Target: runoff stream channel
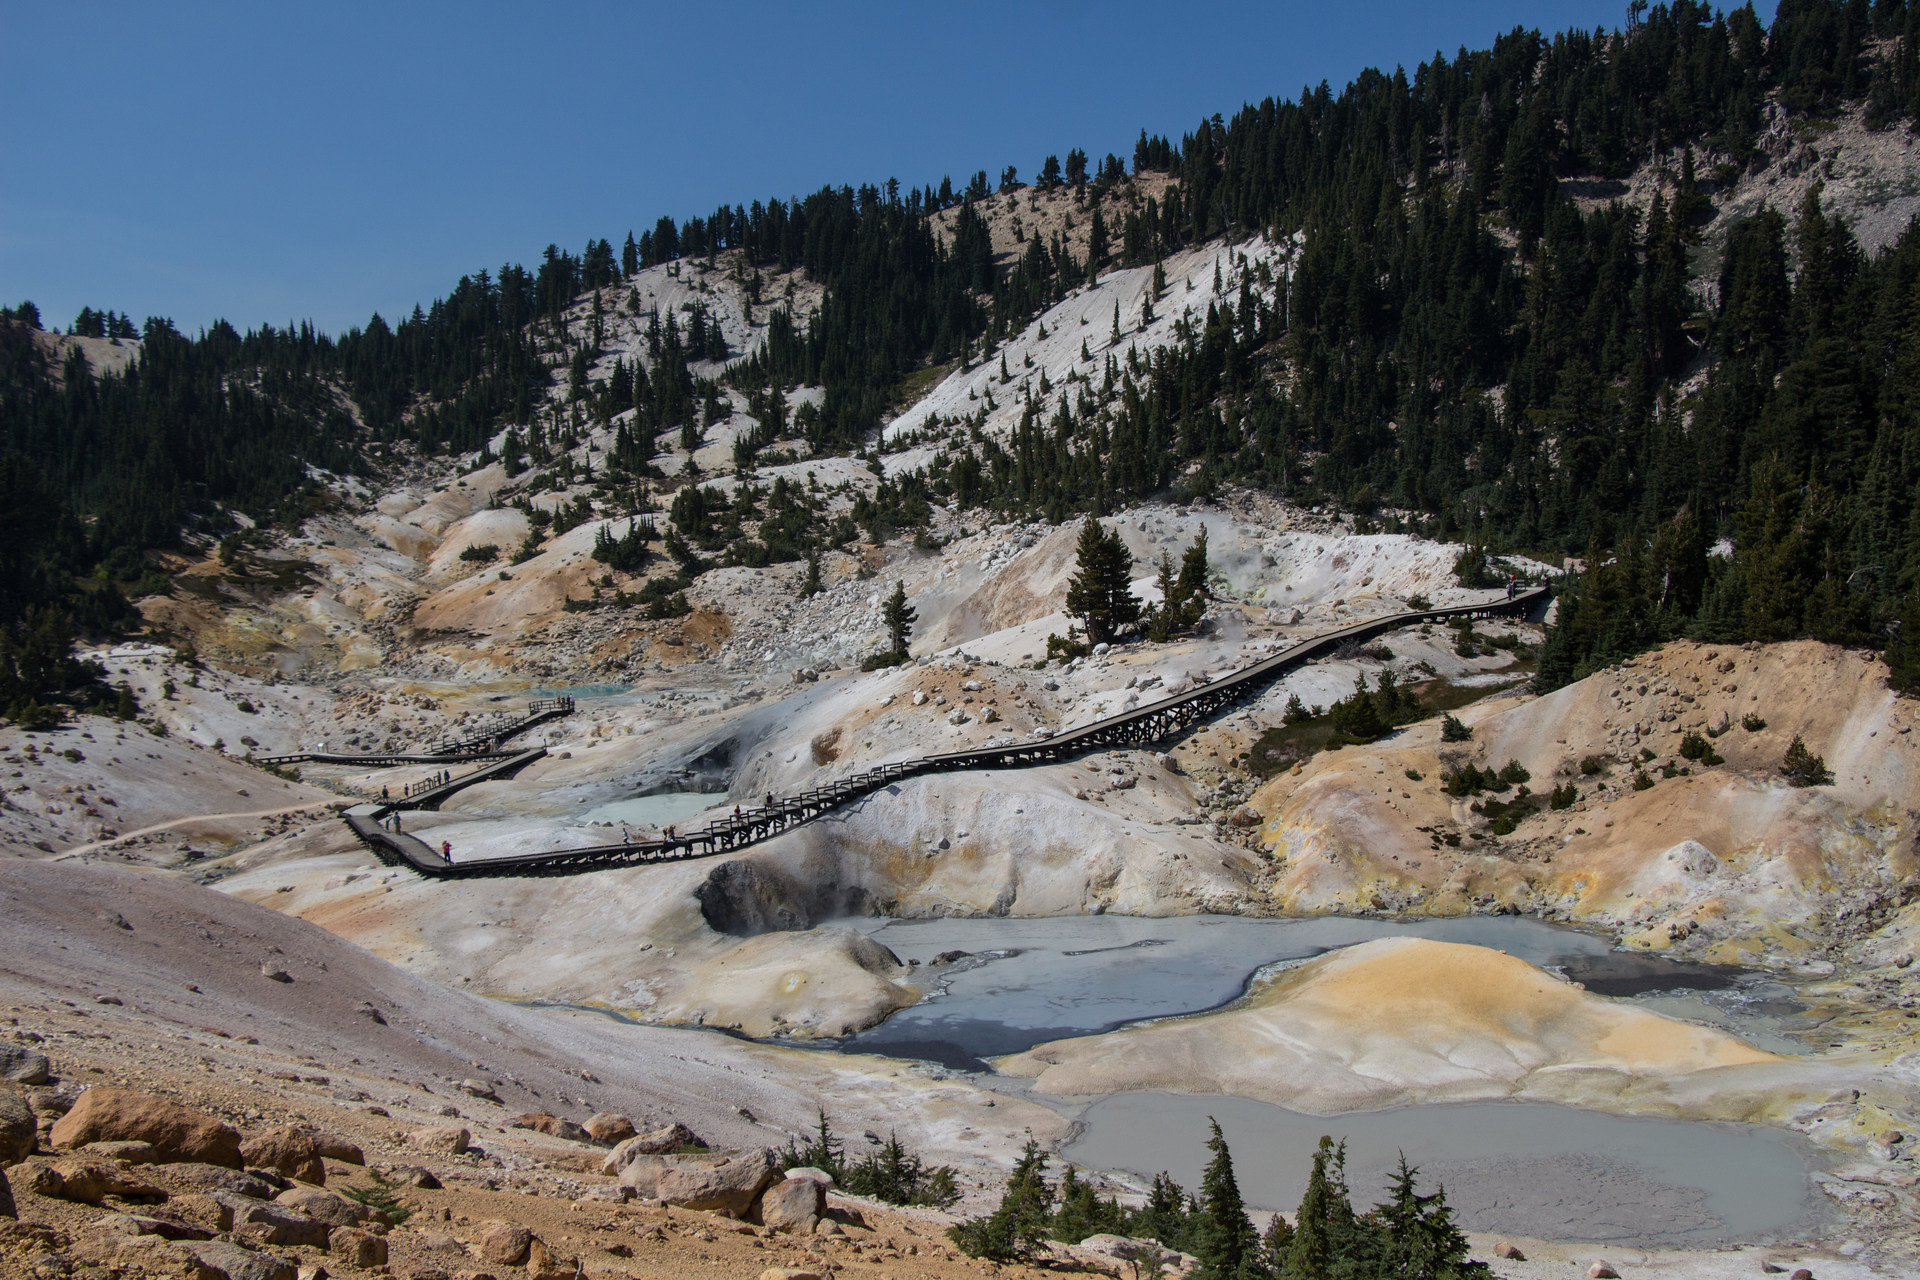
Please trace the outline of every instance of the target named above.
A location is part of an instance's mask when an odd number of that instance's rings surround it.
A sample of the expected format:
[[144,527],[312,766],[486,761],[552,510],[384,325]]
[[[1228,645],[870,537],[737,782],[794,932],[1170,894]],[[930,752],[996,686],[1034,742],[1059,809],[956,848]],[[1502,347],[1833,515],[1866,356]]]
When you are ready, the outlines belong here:
[[[1313,1148],[1323,1133],[1348,1142],[1348,1174],[1357,1207],[1376,1201],[1400,1152],[1446,1189],[1467,1229],[1596,1243],[1693,1245],[1784,1238],[1808,1227],[1815,1208],[1807,1147],[1794,1135],[1761,1127],[1624,1117],[1542,1103],[1433,1104],[1379,1112],[1314,1117],[1248,1099],[1131,1093],[1086,1103],[1063,1155],[1079,1165],[1149,1177],[1165,1168],[1187,1187],[1198,1186],[1209,1116],[1219,1119],[1235,1155],[1241,1186],[1252,1208],[1290,1210],[1298,1203]],[[1604,938],[1525,918],[1488,917],[1395,921],[1335,917],[1279,920],[1216,916],[1145,918],[1105,915],[1024,919],[853,920],[847,922],[936,976],[926,999],[839,1043],[841,1050],[932,1062],[955,1071],[992,1072],[988,1059],[1066,1037],[1096,1034],[1137,1022],[1210,1010],[1231,1003],[1265,972],[1376,938],[1414,936],[1497,948],[1582,983],[1595,994],[1625,998],[1674,1016],[1718,1025],[1774,1053],[1802,1054],[1807,1046],[1784,1035],[1800,1021],[1790,988],[1755,973],[1615,951]],[[993,1077],[992,1084],[1022,1091],[1026,1083]]]

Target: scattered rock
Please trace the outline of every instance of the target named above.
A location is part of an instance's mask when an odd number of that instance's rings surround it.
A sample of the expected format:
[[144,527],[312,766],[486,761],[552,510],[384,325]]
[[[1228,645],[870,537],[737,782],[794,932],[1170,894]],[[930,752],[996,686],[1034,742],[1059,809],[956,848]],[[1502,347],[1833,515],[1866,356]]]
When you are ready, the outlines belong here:
[[506,1266],[519,1266],[527,1260],[535,1236],[529,1229],[521,1225],[494,1221],[483,1228],[476,1243],[481,1258],[486,1262]]
[[457,1085],[461,1092],[469,1096],[487,1101],[498,1103],[499,1099],[493,1085],[488,1082],[471,1079],[464,1079]]
[[261,975],[269,980],[285,984],[293,981],[291,975],[284,969],[270,962],[263,962],[261,966]]
[[593,1140],[605,1145],[612,1146],[638,1135],[635,1128],[628,1116],[609,1112],[600,1112],[589,1118],[583,1127]]
[[809,1166],[798,1166],[787,1170],[784,1176],[788,1179],[806,1179],[816,1182],[830,1190],[838,1184],[833,1176],[825,1170]]
[[1525,1253],[1516,1246],[1503,1240],[1497,1242],[1494,1247],[1494,1253],[1497,1258],[1514,1261],[1525,1261]]
[[214,1233],[210,1230],[174,1220],[130,1213],[110,1213],[90,1224],[85,1230],[91,1235],[124,1237],[155,1236],[170,1240],[210,1240]]
[[44,1054],[12,1044],[0,1044],[0,1078],[17,1084],[36,1085],[44,1083],[48,1078],[50,1070],[50,1062]]
[[794,1234],[810,1234],[826,1210],[826,1185],[807,1177],[789,1177],[772,1182],[760,1196],[758,1204],[758,1220],[769,1228]]
[[1263,819],[1259,811],[1250,806],[1242,805],[1235,809],[1229,817],[1229,823],[1233,826],[1239,828],[1251,828],[1259,826]]
[[385,1017],[378,1008],[369,1002],[361,1002],[356,1011],[359,1015],[379,1025],[387,1025]]
[[333,1229],[328,1238],[328,1252],[343,1264],[361,1269],[386,1266],[389,1258],[387,1242],[379,1236],[355,1227],[343,1226]]
[[294,1126],[281,1126],[245,1140],[241,1147],[241,1156],[245,1166],[271,1170],[299,1181],[317,1185],[324,1183],[326,1176],[324,1163],[317,1149],[310,1131]]
[[1791,1273],[1789,1280],[1813,1280],[1813,1274],[1809,1268],[1798,1268]]
[[240,1168],[241,1134],[231,1126],[170,1101],[131,1090],[103,1087],[85,1090],[71,1109],[53,1126],[49,1139],[52,1146],[73,1149],[98,1141],[132,1140],[151,1143],[160,1162],[186,1161]]
[[825,1274],[821,1271],[797,1268],[769,1268],[760,1273],[759,1280],[826,1280]]
[[961,708],[955,707],[947,715],[947,722],[952,725],[963,725],[971,719]]
[[10,1184],[4,1172],[0,1172],[0,1219],[8,1220],[17,1218],[17,1209]]
[[409,1145],[447,1155],[456,1155],[465,1152],[469,1147],[471,1135],[468,1129],[458,1126],[444,1126],[416,1130],[406,1135]]
[[1618,1280],[1618,1272],[1604,1260],[1597,1260],[1587,1268],[1586,1274],[1589,1280]]

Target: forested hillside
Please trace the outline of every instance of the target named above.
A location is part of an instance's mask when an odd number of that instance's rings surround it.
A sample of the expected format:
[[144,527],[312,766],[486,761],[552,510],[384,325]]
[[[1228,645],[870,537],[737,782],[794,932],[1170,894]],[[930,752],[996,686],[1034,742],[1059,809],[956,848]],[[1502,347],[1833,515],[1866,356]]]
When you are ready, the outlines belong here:
[[[1092,369],[1079,386],[1033,398],[1017,437],[1003,443],[957,423],[942,455],[906,490],[1058,518],[1155,494],[1245,484],[1491,547],[1585,558],[1543,665],[1547,684],[1671,634],[1770,639],[1799,635],[1882,644],[1916,587],[1915,492],[1920,480],[1920,232],[1871,258],[1813,190],[1798,209],[1733,219],[1722,210],[1786,153],[1840,118],[1905,132],[1920,109],[1920,9],[1899,0],[1783,0],[1770,30],[1746,7],[1726,13],[1686,1],[1633,11],[1621,32],[1510,33],[1486,48],[1218,114],[1175,141],[1143,132],[1131,158],[1046,157],[1032,193],[1073,203],[1085,239],[1035,236],[997,260],[980,208],[1021,186],[1016,169],[904,190],[896,182],[733,206],[540,261],[464,278],[433,306],[332,339],[307,327],[186,334],[149,319],[132,368],[102,374],[72,350],[56,362],[30,304],[0,318],[0,477],[9,536],[0,540],[0,621],[13,628],[43,608],[102,629],[127,616],[123,594],[153,580],[149,553],[230,532],[235,517],[288,524],[330,499],[324,473],[378,472],[398,448],[471,454],[509,425],[532,431],[555,395],[619,428],[612,479],[646,477],[653,438],[713,412],[724,391],[777,418],[786,389],[823,386],[821,406],[794,425],[816,453],[867,449],[917,370],[983,361],[1045,308],[1114,265],[1142,266],[1197,243],[1302,235],[1290,278],[1242,279],[1238,300],[1193,317],[1176,344]],[[767,317],[755,352],[733,352],[699,315],[655,326],[647,362],[603,368],[600,299],[649,266],[697,258],[728,269]],[[825,299],[802,320],[761,288],[795,273],[825,286]],[[854,532],[800,514],[782,534],[789,555]],[[912,526],[914,504],[884,490],[867,536]],[[1580,193],[1632,178],[1656,189],[1651,202],[1601,201]],[[0,703],[16,705],[33,679],[16,660],[0,664]],[[131,332],[124,317],[88,310],[75,333]],[[688,366],[731,359],[713,382]],[[1140,199],[1141,174],[1171,178]],[[1718,262],[1702,269],[1709,226]],[[1920,670],[1896,643],[1896,668]]]

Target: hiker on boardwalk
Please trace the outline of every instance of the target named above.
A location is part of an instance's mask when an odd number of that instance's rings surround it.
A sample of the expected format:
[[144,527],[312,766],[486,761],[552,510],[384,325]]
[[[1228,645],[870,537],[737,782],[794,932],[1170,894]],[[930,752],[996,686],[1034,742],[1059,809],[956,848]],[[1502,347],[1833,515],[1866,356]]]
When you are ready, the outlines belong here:
[[441,853],[444,861],[451,865],[453,860],[452,858],[450,841],[443,840],[441,848]]

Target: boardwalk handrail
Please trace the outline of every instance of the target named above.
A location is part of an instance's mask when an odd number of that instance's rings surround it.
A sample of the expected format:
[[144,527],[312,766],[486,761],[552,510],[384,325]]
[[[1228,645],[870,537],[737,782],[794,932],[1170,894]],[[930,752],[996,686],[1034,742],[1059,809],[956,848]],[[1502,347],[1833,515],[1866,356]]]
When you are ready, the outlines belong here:
[[427,752],[349,754],[312,751],[253,758],[257,764],[282,765],[306,762],[357,765],[370,768],[385,768],[407,763],[458,763],[484,759],[503,759],[518,753],[503,748],[504,743],[538,725],[571,714],[576,705],[571,695],[532,701],[521,719],[494,731],[436,744]]
[[[1550,589],[1542,585],[1491,601],[1390,615],[1317,636],[1192,690],[1060,734],[999,747],[980,748],[885,763],[853,775],[714,820],[699,831],[656,840],[532,852],[465,863],[449,862],[422,840],[384,828],[386,816],[418,802],[427,792],[400,803],[357,806],[344,815],[351,830],[382,862],[437,879],[571,874],[721,854],[763,841],[899,780],[931,773],[1055,763],[1090,751],[1155,744],[1238,703],[1300,666],[1411,624],[1527,613],[1551,597]],[[433,789],[448,794],[488,777],[508,776],[546,753],[538,748]]]

